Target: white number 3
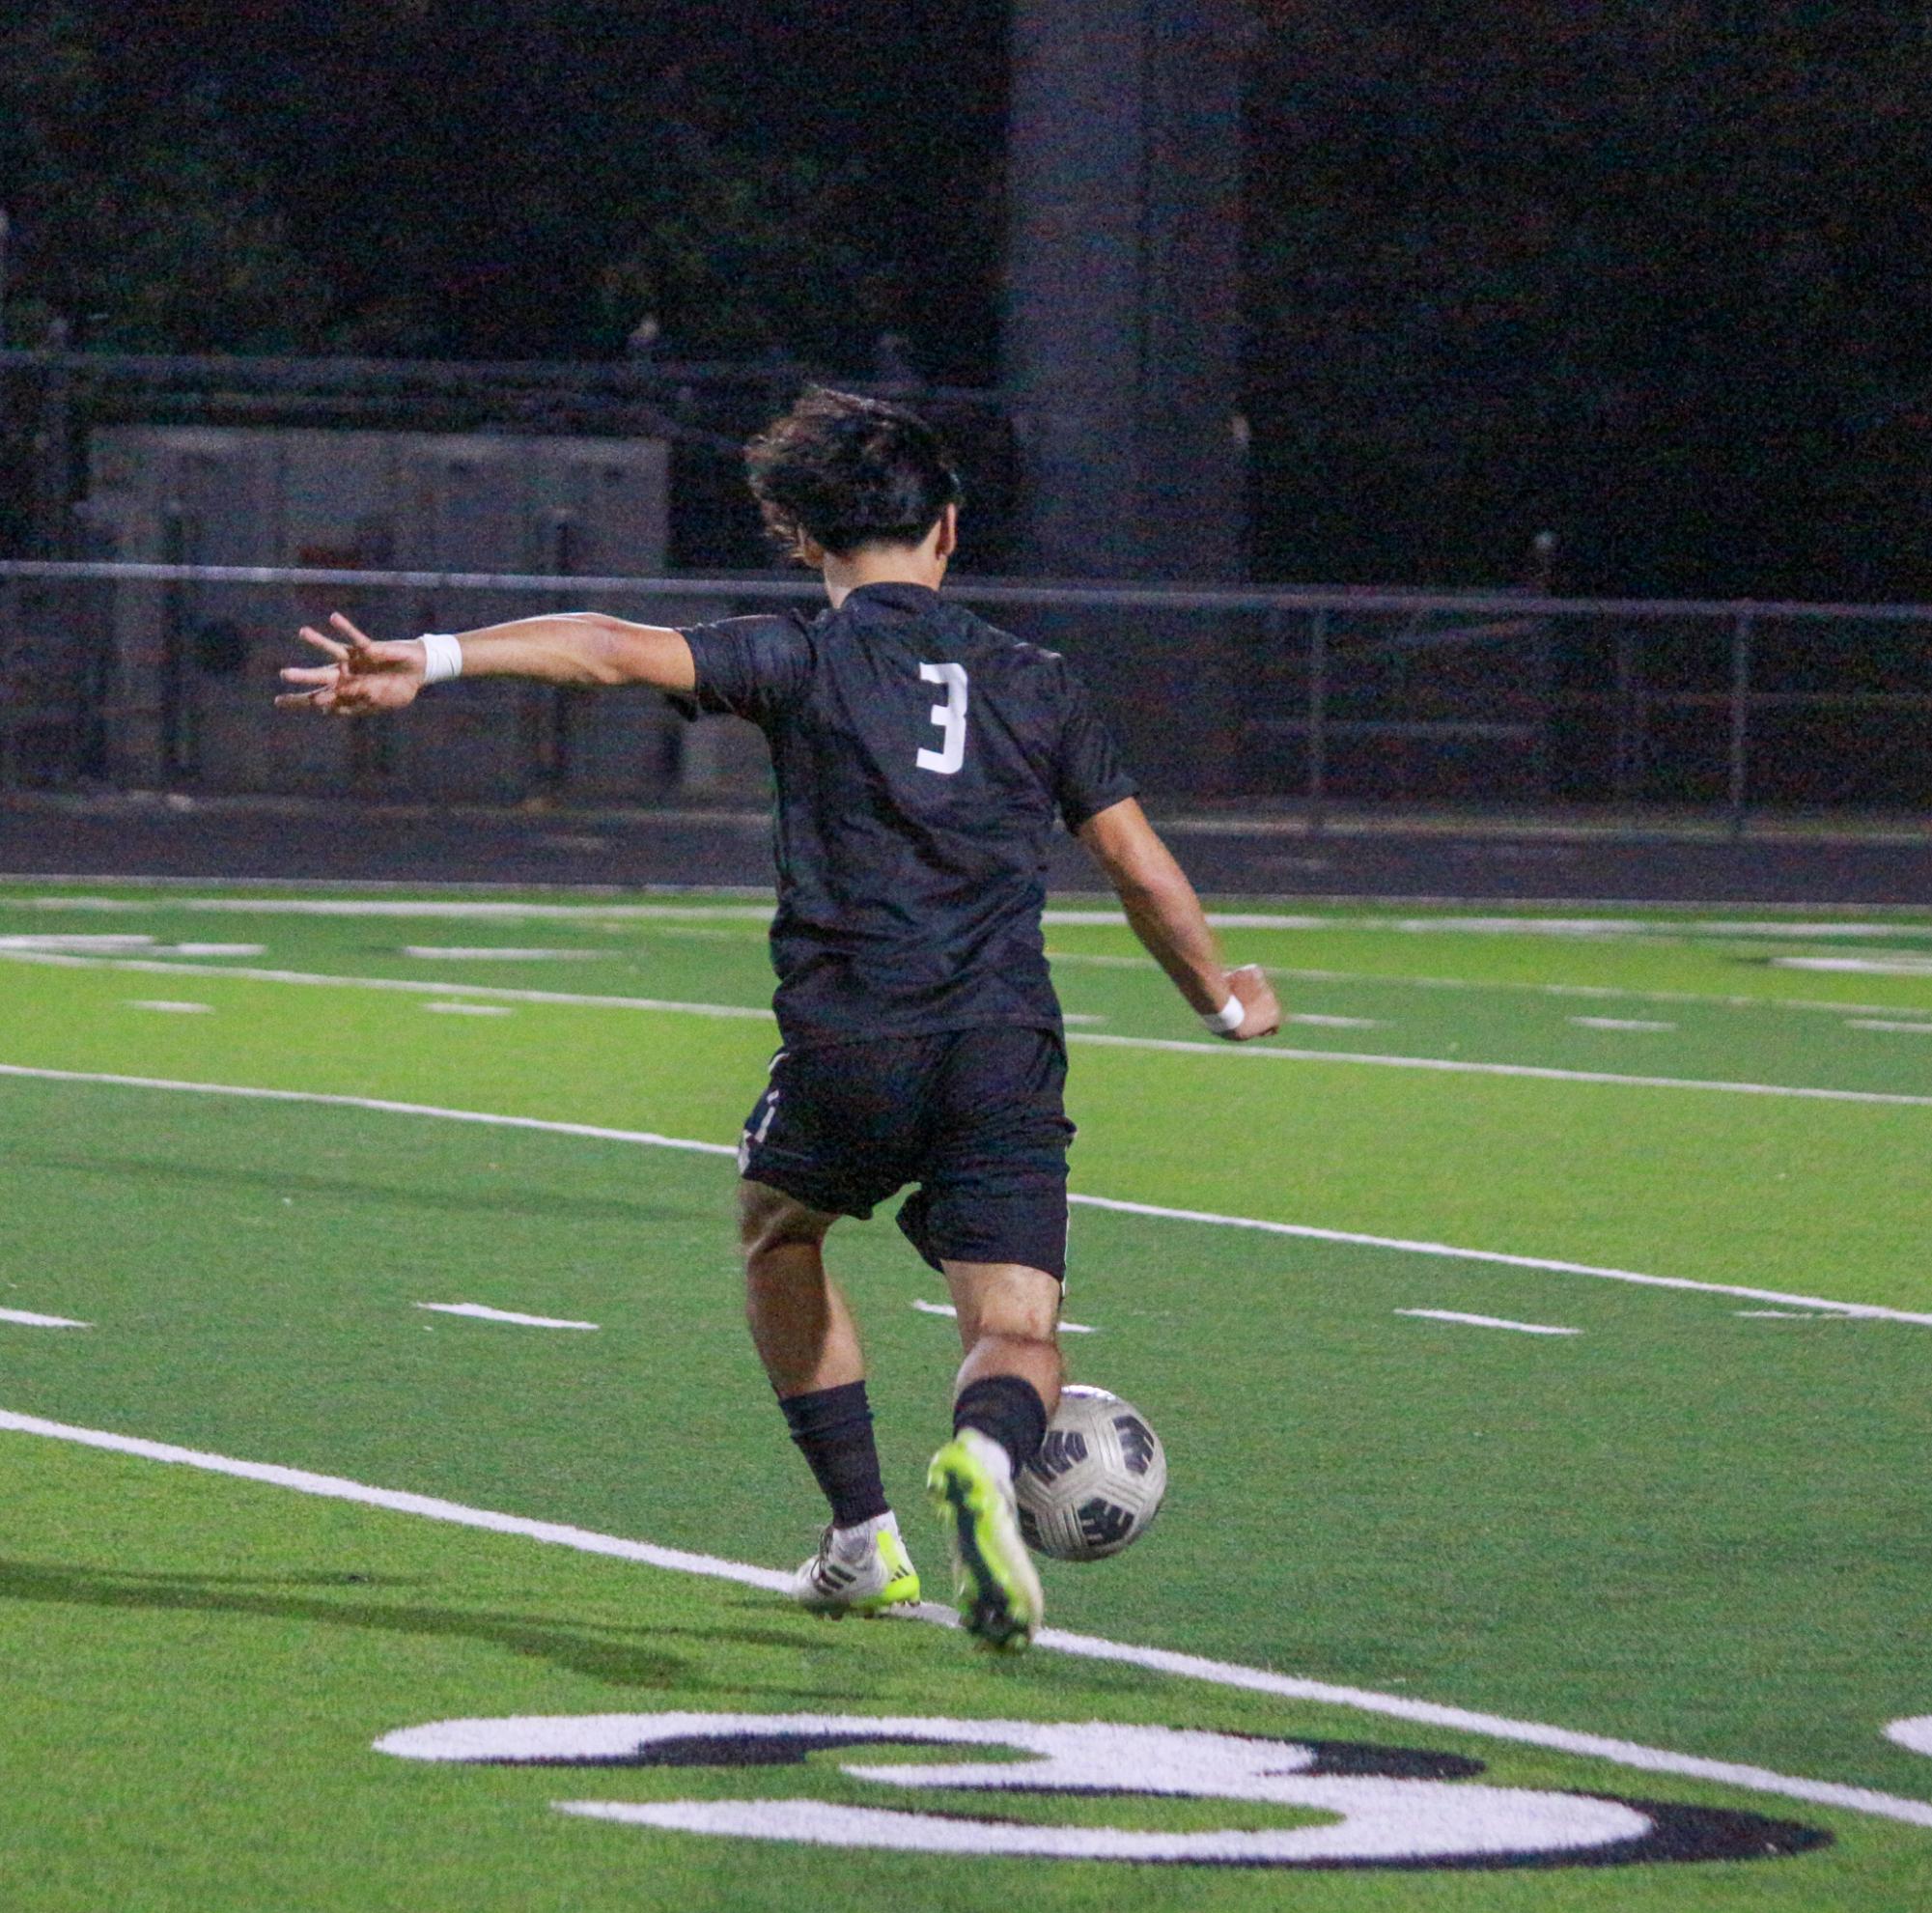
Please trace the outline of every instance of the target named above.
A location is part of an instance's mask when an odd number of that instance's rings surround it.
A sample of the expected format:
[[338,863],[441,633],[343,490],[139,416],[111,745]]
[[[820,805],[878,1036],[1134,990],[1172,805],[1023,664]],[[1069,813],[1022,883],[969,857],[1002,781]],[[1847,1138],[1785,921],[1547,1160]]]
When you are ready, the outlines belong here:
[[923,682],[947,686],[947,703],[932,707],[931,719],[943,733],[943,746],[938,750],[919,748],[916,759],[918,768],[944,775],[956,774],[964,763],[968,691],[967,675],[963,665],[949,661],[920,663],[920,677]]

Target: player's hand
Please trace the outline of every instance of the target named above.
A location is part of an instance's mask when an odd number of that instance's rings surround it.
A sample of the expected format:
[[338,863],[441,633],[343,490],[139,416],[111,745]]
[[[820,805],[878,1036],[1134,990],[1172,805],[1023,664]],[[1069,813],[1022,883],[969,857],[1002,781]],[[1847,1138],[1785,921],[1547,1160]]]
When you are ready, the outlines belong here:
[[1241,1024],[1225,1034],[1226,1040],[1239,1042],[1274,1034],[1280,1027],[1281,1009],[1273,988],[1259,966],[1248,965],[1227,971],[1228,990],[1244,1004],[1246,1014]]
[[305,708],[335,717],[354,717],[400,709],[412,702],[425,682],[426,657],[419,642],[373,642],[341,613],[332,613],[329,622],[339,635],[332,637],[307,626],[300,629],[300,637],[327,655],[331,661],[320,666],[284,668],[279,675],[284,683],[307,688],[276,696],[276,708]]

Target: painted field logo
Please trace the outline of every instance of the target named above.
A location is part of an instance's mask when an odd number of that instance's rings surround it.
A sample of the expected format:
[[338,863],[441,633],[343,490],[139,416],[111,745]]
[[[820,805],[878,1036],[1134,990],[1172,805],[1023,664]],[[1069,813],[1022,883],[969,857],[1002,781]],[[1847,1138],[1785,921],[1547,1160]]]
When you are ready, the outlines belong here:
[[800,1797],[553,1802],[561,1813],[696,1835],[882,1850],[1214,1867],[1407,1870],[1588,1866],[1756,1858],[1793,1854],[1830,1843],[1825,1832],[1747,1813],[1470,1783],[1481,1763],[1442,1753],[1150,1727],[859,1716],[669,1713],[457,1720],[394,1731],[374,1745],[400,1758],[484,1764],[685,1769],[795,1766],[815,1753],[916,1747],[1020,1755],[1020,1759],[941,1759],[929,1763],[840,1761],[844,1775],[895,1790],[965,1790],[1022,1797],[1195,1800],[1268,1805],[1328,1816],[1319,1825],[1179,1831],[1030,1821],[986,1815],[848,1805]]

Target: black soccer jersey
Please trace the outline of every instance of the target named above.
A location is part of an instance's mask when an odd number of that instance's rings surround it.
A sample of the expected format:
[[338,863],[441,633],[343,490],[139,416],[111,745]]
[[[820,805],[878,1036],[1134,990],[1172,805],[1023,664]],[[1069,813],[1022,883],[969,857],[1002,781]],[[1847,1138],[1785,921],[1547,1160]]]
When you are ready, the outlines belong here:
[[695,708],[748,717],[767,733],[774,769],[778,908],[770,936],[780,1030],[788,1047],[1003,1025],[1059,1027],[1040,929],[1047,848],[1056,814],[1072,829],[1135,791],[1085,690],[1059,655],[1010,636],[922,586],[898,582],[865,585],[817,616],[749,616],[684,630],[696,662]]

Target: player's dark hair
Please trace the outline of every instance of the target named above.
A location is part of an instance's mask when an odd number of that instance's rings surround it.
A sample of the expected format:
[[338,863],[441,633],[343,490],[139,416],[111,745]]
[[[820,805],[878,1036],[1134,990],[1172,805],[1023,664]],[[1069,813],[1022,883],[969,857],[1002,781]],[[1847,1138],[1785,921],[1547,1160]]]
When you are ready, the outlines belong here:
[[806,537],[831,555],[846,557],[866,545],[918,545],[962,490],[946,447],[932,427],[906,408],[824,387],[810,387],[786,413],[747,445],[745,455],[750,486],[770,533],[795,552]]

